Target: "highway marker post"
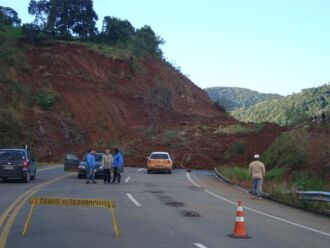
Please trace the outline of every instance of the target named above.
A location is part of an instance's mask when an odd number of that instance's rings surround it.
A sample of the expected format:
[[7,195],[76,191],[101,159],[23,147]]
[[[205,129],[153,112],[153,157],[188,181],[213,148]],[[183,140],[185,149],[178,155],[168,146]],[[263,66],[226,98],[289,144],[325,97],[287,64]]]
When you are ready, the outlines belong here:
[[115,237],[117,238],[119,237],[119,233],[118,226],[116,221],[114,209],[116,206],[115,202],[111,200],[97,199],[92,199],[70,198],[61,198],[41,197],[30,197],[29,202],[31,206],[25,223],[24,226],[22,235],[26,235],[28,232],[31,221],[33,211],[36,205],[47,205],[70,206],[79,206],[88,207],[105,208],[109,209],[112,219],[113,228],[115,233]]

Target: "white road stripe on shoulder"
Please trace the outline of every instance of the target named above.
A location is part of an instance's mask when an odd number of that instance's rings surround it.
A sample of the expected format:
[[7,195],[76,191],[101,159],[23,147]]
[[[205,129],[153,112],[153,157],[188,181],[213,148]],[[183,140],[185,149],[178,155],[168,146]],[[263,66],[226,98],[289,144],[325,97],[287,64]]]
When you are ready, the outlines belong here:
[[[281,222],[295,226],[307,230],[323,235],[330,237],[330,233],[329,233],[313,228],[300,224],[294,222],[275,216],[266,213],[249,207],[244,206],[244,209],[250,210],[252,212],[271,218]],[[238,204],[235,202],[225,198],[206,189],[204,191],[209,194],[213,196],[226,202],[236,206]],[[188,173],[186,173],[187,177],[190,182],[196,186],[198,185],[198,184],[194,182],[191,178]]]
[[[268,214],[261,211],[256,210],[252,208],[244,206],[244,209],[246,209],[258,214],[274,219],[279,221],[282,222],[307,230],[330,237],[330,233],[328,233],[321,231],[317,229],[311,228],[304,225],[299,224],[285,219]],[[208,190],[205,190],[205,192],[217,198],[234,205],[236,206],[237,204],[236,202],[229,200],[214,193]]]
[[141,207],[143,206],[136,200],[134,198],[130,193],[125,194],[128,196],[128,197],[136,206]]
[[192,180],[188,172],[186,172],[186,175],[189,181],[197,187],[200,188],[202,188],[202,186],[201,186]]
[[125,179],[125,183],[128,183],[131,177],[129,176]]
[[194,245],[200,248],[207,248],[207,247],[200,243],[194,243]]
[[140,168],[136,170],[139,172],[142,172],[140,171],[144,170],[144,168]]

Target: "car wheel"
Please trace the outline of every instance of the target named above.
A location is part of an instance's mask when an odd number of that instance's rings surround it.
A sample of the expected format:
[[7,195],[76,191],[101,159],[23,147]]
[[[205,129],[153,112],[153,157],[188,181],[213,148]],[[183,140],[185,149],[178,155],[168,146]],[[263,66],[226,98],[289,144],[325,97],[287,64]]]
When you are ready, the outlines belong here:
[[170,170],[169,169],[168,174],[172,174],[172,170]]
[[32,177],[31,175],[31,180],[35,180],[36,176],[36,169],[34,169],[34,173]]
[[149,170],[147,170],[147,174],[150,174],[152,172]]
[[7,177],[3,177],[2,180],[4,182],[5,182],[9,179]]
[[30,181],[30,172],[27,172],[26,176],[23,178],[23,180],[25,183],[29,183]]

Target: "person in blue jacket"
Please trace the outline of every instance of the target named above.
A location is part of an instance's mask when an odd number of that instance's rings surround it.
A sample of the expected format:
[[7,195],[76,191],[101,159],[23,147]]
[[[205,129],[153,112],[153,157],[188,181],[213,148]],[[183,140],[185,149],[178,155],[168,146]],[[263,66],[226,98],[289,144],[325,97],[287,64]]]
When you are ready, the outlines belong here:
[[113,185],[116,181],[120,184],[121,179],[120,170],[123,165],[123,157],[121,153],[120,153],[118,148],[115,148],[114,151],[115,154],[113,160],[112,164],[114,176],[113,177],[112,183]]
[[91,179],[94,184],[96,183],[95,178],[95,168],[96,164],[95,157],[95,150],[90,149],[87,154],[85,160],[86,158],[87,174],[87,179],[86,183],[89,184]]

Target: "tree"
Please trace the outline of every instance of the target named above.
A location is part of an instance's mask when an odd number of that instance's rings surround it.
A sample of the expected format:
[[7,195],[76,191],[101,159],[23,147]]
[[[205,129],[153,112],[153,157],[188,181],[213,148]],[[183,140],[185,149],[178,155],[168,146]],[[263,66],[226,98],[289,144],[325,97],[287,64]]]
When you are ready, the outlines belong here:
[[40,33],[40,29],[38,25],[34,24],[23,24],[22,27],[22,32],[25,37],[26,38],[30,41],[33,46],[37,38],[39,33]]
[[126,43],[135,33],[135,29],[132,25],[128,20],[122,20],[118,18],[115,17],[105,16],[103,22],[102,32],[102,36],[104,40],[113,44],[116,44],[120,42]]
[[14,9],[7,7],[0,6],[0,23],[3,23],[9,25],[16,26],[20,26],[21,22],[21,20],[18,16],[17,12]]
[[50,11],[50,9],[51,5],[49,1],[45,0],[38,1],[38,2],[34,0],[31,0],[28,7],[28,13],[35,16],[34,24],[39,26],[41,29],[45,30],[47,27],[47,18]]
[[159,46],[164,44],[165,43],[163,39],[157,35],[155,33],[150,26],[146,25],[136,31],[135,35],[136,41],[135,39],[136,46],[145,51],[151,55],[153,55],[162,58],[162,52]]
[[35,23],[42,26],[43,30],[59,33],[63,38],[70,38],[74,34],[80,38],[85,39],[94,36],[96,33],[96,21],[98,18],[93,8],[93,0],[41,0],[39,1],[31,0],[29,6],[29,12],[31,15],[35,15]]

